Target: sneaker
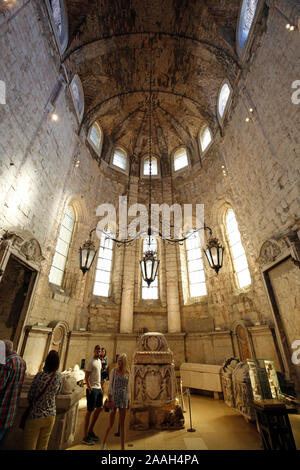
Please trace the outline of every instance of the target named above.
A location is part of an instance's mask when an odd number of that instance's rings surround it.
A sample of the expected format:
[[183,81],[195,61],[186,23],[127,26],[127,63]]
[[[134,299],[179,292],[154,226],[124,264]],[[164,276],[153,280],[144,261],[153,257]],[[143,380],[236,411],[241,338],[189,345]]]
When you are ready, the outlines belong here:
[[90,445],[95,445],[95,442],[88,436],[86,437],[81,441],[83,443],[81,444]]
[[94,434],[94,432],[89,432],[88,436],[92,441],[97,442],[99,441],[99,437]]

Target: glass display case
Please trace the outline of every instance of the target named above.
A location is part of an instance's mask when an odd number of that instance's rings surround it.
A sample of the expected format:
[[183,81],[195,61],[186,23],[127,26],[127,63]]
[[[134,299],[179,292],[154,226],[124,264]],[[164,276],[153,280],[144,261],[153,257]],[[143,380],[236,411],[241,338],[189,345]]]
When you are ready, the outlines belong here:
[[284,406],[284,397],[281,391],[276,371],[274,359],[247,359],[247,363],[249,367],[249,372],[254,402],[271,406],[278,406],[281,402]]

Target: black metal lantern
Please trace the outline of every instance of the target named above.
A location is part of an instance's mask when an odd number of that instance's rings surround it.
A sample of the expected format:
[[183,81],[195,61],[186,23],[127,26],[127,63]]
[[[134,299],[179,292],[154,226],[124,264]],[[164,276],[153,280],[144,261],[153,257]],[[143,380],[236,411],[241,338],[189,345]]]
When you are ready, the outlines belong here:
[[223,256],[224,248],[219,242],[217,238],[215,238],[211,237],[208,242],[205,250],[203,250],[205,254],[211,268],[215,270],[216,274],[218,274],[218,273],[221,268],[223,264]]
[[145,252],[143,257],[140,263],[143,280],[147,283],[148,287],[149,287],[151,283],[155,280],[157,273],[160,261],[157,258],[157,253],[151,250],[149,250]]
[[97,251],[94,243],[91,239],[91,235],[92,231],[91,230],[89,240],[86,240],[82,247],[81,246],[79,250],[80,262],[80,268],[83,274],[84,275],[90,268],[91,267],[96,255]]

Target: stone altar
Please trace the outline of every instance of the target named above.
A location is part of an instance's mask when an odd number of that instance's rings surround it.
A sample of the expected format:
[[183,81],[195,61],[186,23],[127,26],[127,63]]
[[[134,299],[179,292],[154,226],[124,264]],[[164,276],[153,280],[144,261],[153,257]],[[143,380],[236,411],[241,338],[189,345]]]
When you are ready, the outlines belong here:
[[158,429],[176,429],[184,427],[184,418],[180,407],[178,406],[176,396],[176,381],[173,354],[170,350],[164,335],[156,332],[148,332],[143,335],[137,344],[137,348],[133,356],[132,375],[131,402],[131,414],[130,425],[132,429],[148,429],[151,427]]

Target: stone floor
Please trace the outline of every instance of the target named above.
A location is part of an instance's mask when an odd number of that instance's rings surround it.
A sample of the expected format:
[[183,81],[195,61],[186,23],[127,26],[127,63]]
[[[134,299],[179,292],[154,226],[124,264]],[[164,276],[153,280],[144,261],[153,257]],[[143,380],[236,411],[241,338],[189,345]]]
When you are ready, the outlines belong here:
[[[196,432],[188,432],[190,425],[188,410],[185,414],[185,429],[170,431],[158,431],[154,430],[144,431],[133,431],[128,429],[128,419],[126,419],[127,428],[125,448],[129,450],[250,450],[262,450],[260,437],[256,429],[256,425],[248,422],[236,411],[230,408],[222,401],[198,395],[192,395],[191,399],[192,417],[192,425]],[[100,444],[89,447],[81,444],[85,409],[85,399],[81,399],[77,430],[74,443],[70,450],[99,450]],[[120,438],[113,435],[117,432],[118,420],[116,415],[114,428],[108,438],[107,449],[116,450],[120,449]],[[102,440],[108,420],[108,413],[102,412],[95,427],[95,432]],[[290,417],[297,449],[300,449],[300,415]]]

